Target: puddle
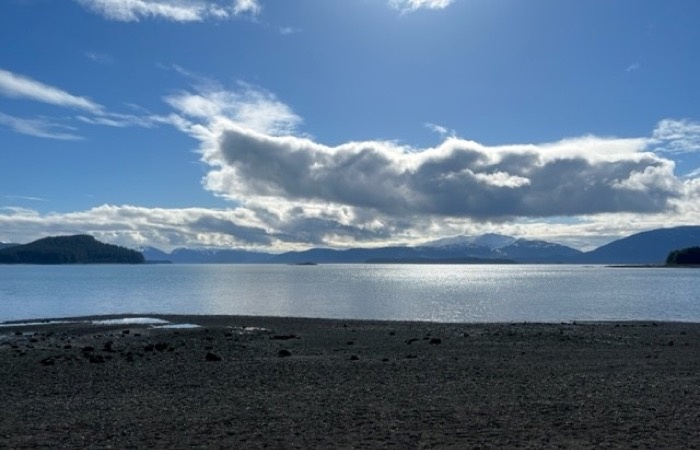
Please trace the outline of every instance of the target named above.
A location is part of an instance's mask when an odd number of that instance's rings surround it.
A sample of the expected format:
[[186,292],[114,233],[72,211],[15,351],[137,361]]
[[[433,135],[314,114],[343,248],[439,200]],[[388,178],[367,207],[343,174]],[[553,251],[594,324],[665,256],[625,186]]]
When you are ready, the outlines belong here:
[[156,325],[151,328],[160,329],[186,329],[199,328],[202,326],[195,324],[187,324],[189,323],[176,324],[168,323],[170,324],[160,325]]
[[33,326],[53,325],[58,324],[67,324],[80,323],[75,321],[65,321],[57,320],[55,321],[48,321],[26,322],[0,323],[0,328],[18,327]]
[[95,320],[90,322],[94,325],[166,325],[171,323],[162,319],[143,317],[134,317],[132,318],[108,319],[99,320]]
[[270,329],[262,327],[229,327],[231,330],[237,333],[242,334],[248,333],[263,332],[270,332]]

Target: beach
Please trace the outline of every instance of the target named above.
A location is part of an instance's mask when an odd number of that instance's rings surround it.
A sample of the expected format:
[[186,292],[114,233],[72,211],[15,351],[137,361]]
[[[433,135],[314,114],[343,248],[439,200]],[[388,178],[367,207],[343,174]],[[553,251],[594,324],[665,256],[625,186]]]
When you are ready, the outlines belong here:
[[456,324],[231,316],[148,316],[160,324],[141,323],[132,316],[95,317],[0,326],[0,448],[387,448],[700,448],[700,324],[650,322],[534,324]]

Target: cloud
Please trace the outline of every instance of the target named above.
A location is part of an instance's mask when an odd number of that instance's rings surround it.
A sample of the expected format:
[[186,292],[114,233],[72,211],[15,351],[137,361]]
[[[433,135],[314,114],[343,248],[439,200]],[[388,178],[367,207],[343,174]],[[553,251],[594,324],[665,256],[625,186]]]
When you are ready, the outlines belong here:
[[0,94],[12,98],[25,98],[49,104],[70,108],[78,109],[98,114],[103,110],[102,106],[85,97],[76,96],[57,88],[47,85],[24,76],[15,74],[6,70],[0,69]]
[[91,60],[96,63],[103,65],[111,65],[115,64],[115,60],[112,56],[102,53],[90,51],[84,52],[85,57]]
[[135,127],[148,128],[152,128],[161,123],[170,123],[169,119],[159,116],[150,114],[144,115],[138,115],[114,113],[105,112],[102,115],[90,117],[80,115],[75,118],[83,123],[120,128]]
[[437,134],[443,138],[452,137],[456,136],[456,132],[443,126],[431,123],[425,123],[424,126],[431,131]]
[[389,0],[389,4],[390,6],[403,12],[412,12],[421,9],[426,9],[435,10],[444,9],[454,3],[454,0]]
[[296,34],[301,32],[301,30],[302,29],[289,26],[285,26],[287,27],[283,27],[279,28],[279,30],[280,34],[285,35],[289,35]]
[[75,0],[87,9],[109,20],[128,22],[135,22],[143,19],[154,18],[178,22],[195,22],[207,20],[222,20],[245,14],[254,16],[260,12],[261,8],[257,0],[236,0],[231,2],[196,0]]
[[622,236],[626,224],[634,223],[638,230],[648,229],[645,224],[664,226],[672,216],[680,224],[700,220],[700,214],[687,206],[700,190],[692,177],[676,178],[674,161],[654,152],[660,142],[674,148],[687,147],[688,137],[695,133],[695,124],[687,121],[661,121],[651,136],[627,139],[586,136],[549,143],[489,146],[456,137],[454,132],[433,124],[424,125],[441,134],[444,141],[433,148],[414,148],[387,141],[359,141],[330,146],[298,133],[301,118],[271,93],[241,83],[238,90],[228,91],[213,83],[206,83],[207,87],[195,92],[182,92],[164,99],[177,111],[168,118],[171,124],[201,141],[200,153],[209,170],[203,181],[204,187],[218,196],[231,200],[254,216],[253,234],[266,229],[258,244],[270,238],[271,246],[318,245],[342,247],[371,244],[396,244],[419,241],[425,236],[441,236],[471,232],[506,232],[532,238],[560,237],[560,242],[582,244]]
[[250,212],[235,209],[217,210],[198,208],[166,209],[130,206],[103,205],[86,211],[42,214],[32,210],[20,208],[0,208],[0,242],[26,242],[49,235],[88,233],[106,241],[134,247],[141,245],[154,245],[164,249],[170,249],[181,246],[199,247],[203,246],[232,247],[266,244],[272,241]]
[[627,67],[626,72],[631,72],[636,71],[641,69],[641,63],[637,62],[634,62]]
[[700,123],[687,120],[666,119],[661,121],[657,126],[652,135],[652,141],[654,145],[654,151],[662,153],[678,154],[683,153],[700,152]]
[[504,220],[520,217],[568,216],[612,212],[628,212],[647,213],[668,210],[670,200],[678,196],[678,180],[673,176],[674,163],[643,150],[645,141],[587,137],[548,144],[490,147],[458,138],[449,138],[436,148],[408,149],[389,142],[353,142],[331,147],[303,138],[288,136],[271,136],[233,124],[219,123],[203,147],[203,159],[213,167],[204,185],[216,194],[240,201],[267,196],[289,202],[315,202],[370,209],[380,214],[397,217],[419,215],[460,217],[475,220]]
[[[166,97],[165,101],[181,114],[208,123],[219,121],[238,124],[245,128],[273,135],[280,135],[292,133],[301,122],[301,118],[294,113],[287,105],[281,102],[271,93],[245,83],[239,83],[239,89],[234,91],[225,90],[212,86],[206,87],[195,93],[183,92]],[[192,131],[194,135],[200,136],[202,128],[198,127]]]
[[5,114],[0,112],[0,125],[4,125],[18,133],[36,137],[59,140],[81,140],[82,137],[70,132],[60,131],[63,130],[72,130],[72,128],[52,122],[46,119],[32,119],[20,118]]

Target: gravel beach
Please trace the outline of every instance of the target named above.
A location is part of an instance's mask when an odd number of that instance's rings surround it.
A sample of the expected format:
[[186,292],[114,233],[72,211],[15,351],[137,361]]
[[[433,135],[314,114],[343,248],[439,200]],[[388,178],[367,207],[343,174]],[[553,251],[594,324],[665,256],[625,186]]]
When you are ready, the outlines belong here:
[[155,316],[161,324],[147,324],[128,316],[72,319],[56,322],[0,326],[0,448],[429,448],[700,448],[700,324],[673,323],[481,324],[450,324],[221,316]]

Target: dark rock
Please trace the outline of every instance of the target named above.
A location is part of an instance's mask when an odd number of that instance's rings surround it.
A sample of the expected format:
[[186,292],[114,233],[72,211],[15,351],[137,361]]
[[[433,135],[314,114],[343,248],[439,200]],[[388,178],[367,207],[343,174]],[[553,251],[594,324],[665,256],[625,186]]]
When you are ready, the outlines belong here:
[[209,362],[217,362],[222,361],[222,358],[219,356],[211,352],[207,352],[206,357],[205,355],[205,360]]
[[279,357],[288,357],[292,356],[292,354],[289,350],[283,349],[279,351],[278,354]]
[[99,364],[107,362],[106,361],[104,357],[104,356],[97,354],[90,354],[89,357],[89,362],[91,363],[95,363]]
[[351,355],[350,358],[351,361],[356,361],[360,359],[358,355]]
[[148,352],[152,352],[154,349],[154,344],[148,344],[144,346],[144,351]]
[[95,351],[95,348],[91,346],[86,346],[81,349],[82,353],[90,353]]
[[55,365],[55,358],[51,357],[47,357],[47,358],[41,360],[40,363],[41,364],[45,366],[51,366]]
[[407,340],[406,339],[405,343],[410,345],[410,344],[419,340],[418,338],[412,338]]
[[169,347],[169,344],[165,342],[159,342],[154,345],[154,349],[160,352],[166,351]]
[[130,334],[130,330],[126,329],[128,330],[123,330],[122,333],[122,335],[126,335]]
[[288,335],[275,335],[271,337],[270,338],[270,339],[275,340],[283,340],[298,339],[298,337],[296,335],[292,334]]
[[441,338],[431,338],[429,342],[429,344],[437,345],[442,343],[442,342]]

